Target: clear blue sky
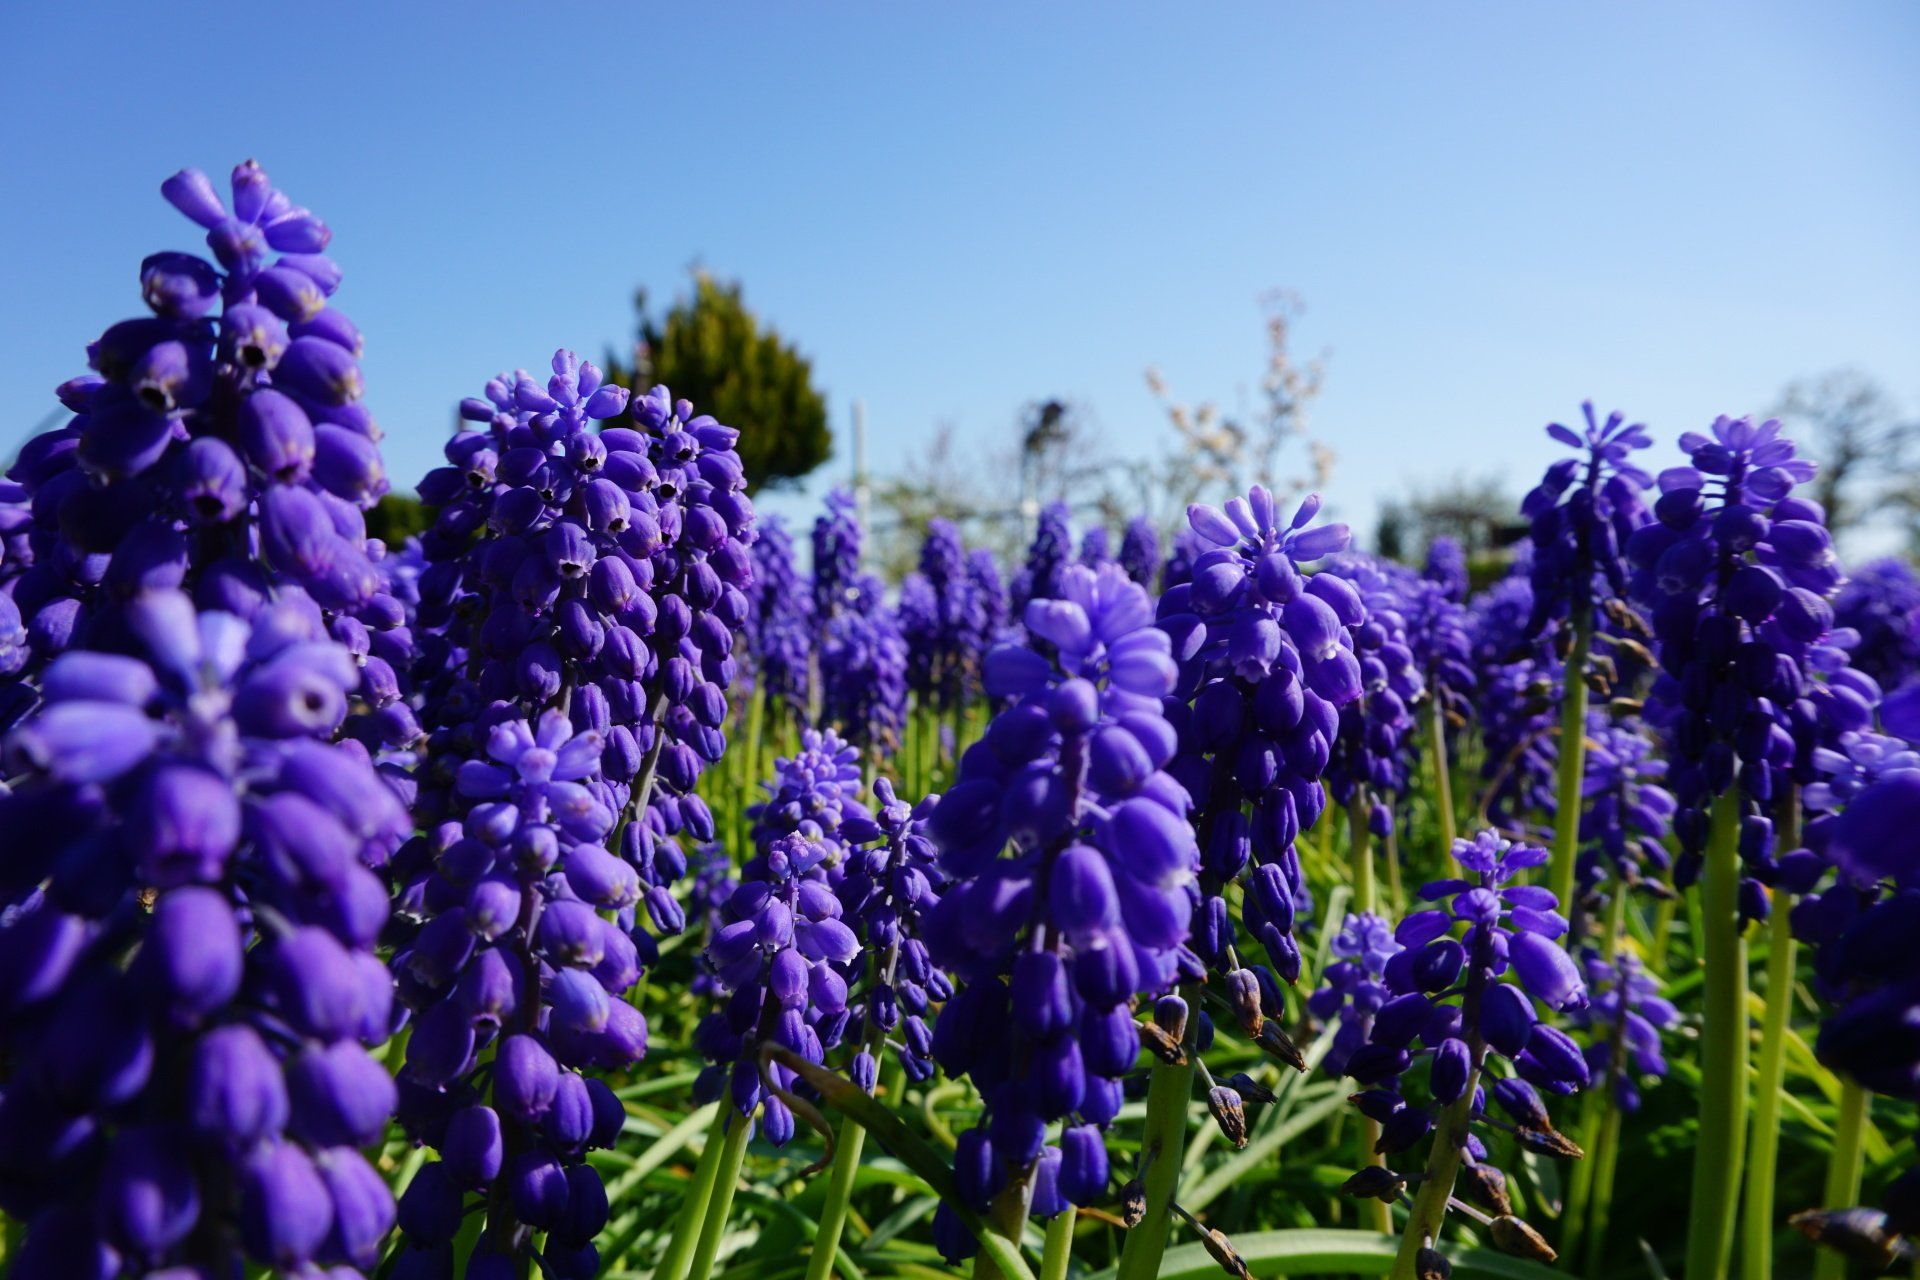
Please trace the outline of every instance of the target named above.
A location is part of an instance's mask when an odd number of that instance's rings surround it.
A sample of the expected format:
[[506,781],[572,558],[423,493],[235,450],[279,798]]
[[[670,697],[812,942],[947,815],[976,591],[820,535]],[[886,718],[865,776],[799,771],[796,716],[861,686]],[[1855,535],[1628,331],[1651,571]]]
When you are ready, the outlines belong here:
[[1287,285],[1308,299],[1301,344],[1333,355],[1313,428],[1342,455],[1329,498],[1365,527],[1379,498],[1455,472],[1532,475],[1549,453],[1538,427],[1590,395],[1648,421],[1665,441],[1723,411],[1762,409],[1789,377],[1857,363],[1920,409],[1920,11],[1907,0],[1835,4],[719,5],[161,5],[8,3],[0,14],[9,70],[0,87],[1,380],[15,444],[105,323],[137,310],[135,270],[148,250],[194,247],[192,229],[157,198],[158,181],[185,164],[220,174],[247,155],[332,224],[346,282],[339,302],[367,333],[369,392],[402,484],[434,461],[454,402],[499,368],[534,364],[561,343],[595,354],[630,334],[632,287],[674,292],[693,261],[744,279],[750,302],[810,351],[841,426],[854,396],[868,403],[876,470],[909,455],[942,421],[997,443],[1028,400],[1059,394],[1087,404],[1121,447],[1163,430],[1141,370],[1158,364],[1179,393],[1230,400],[1261,371],[1258,294]]

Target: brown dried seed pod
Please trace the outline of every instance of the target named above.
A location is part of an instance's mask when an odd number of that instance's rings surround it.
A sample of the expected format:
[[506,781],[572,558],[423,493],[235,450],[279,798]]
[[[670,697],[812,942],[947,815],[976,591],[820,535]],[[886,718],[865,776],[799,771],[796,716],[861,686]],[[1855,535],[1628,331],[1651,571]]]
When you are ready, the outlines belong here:
[[1557,1258],[1557,1253],[1538,1232],[1524,1221],[1511,1215],[1504,1215],[1494,1219],[1489,1227],[1493,1245],[1503,1253],[1545,1263],[1553,1263]]

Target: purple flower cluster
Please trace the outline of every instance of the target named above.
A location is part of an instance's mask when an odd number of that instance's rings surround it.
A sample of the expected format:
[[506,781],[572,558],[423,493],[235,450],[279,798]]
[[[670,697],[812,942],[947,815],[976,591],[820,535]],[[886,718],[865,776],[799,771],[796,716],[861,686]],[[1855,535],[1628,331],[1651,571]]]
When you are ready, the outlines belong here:
[[829,846],[835,863],[841,862],[852,848],[876,839],[881,832],[870,809],[858,798],[863,789],[857,749],[840,738],[833,729],[801,731],[799,751],[776,761],[772,780],[767,783],[768,798],[749,808],[755,847],[764,852],[777,840],[795,833]]
[[986,650],[987,606],[969,569],[967,553],[958,530],[949,520],[931,519],[920,552],[918,572],[908,575],[902,585],[899,610],[901,629],[908,651],[908,684],[924,705],[946,710],[977,694],[980,664]]
[[1644,880],[1648,871],[1664,872],[1671,862],[1665,845],[1676,806],[1673,796],[1661,784],[1668,771],[1667,762],[1656,754],[1655,743],[1638,719],[1612,720],[1599,711],[1589,714],[1587,733],[1589,744],[1582,790],[1584,805],[1579,820],[1582,852],[1578,878],[1583,887],[1594,888],[1611,875],[1630,886]]
[[877,753],[886,753],[898,745],[906,720],[908,689],[908,647],[897,616],[885,603],[878,578],[861,574],[843,607],[825,623],[820,645],[821,721],[838,727],[850,741]]
[[[834,846],[801,833],[778,838],[746,864],[706,949],[706,961],[727,992],[722,1009],[706,1016],[695,1032],[695,1045],[710,1062],[695,1086],[695,1098],[706,1102],[727,1095],[743,1117],[760,1115],[766,1138],[778,1147],[794,1136],[794,1113],[762,1081],[758,1045],[770,1039],[817,1065],[841,1039],[850,1019],[848,982],[841,971],[859,955],[860,945],[826,876]],[[772,1063],[766,1069],[775,1088],[792,1089],[795,1078],[786,1067]]]
[[878,1075],[877,1053],[886,1044],[896,1044],[906,1078],[918,1082],[932,1076],[930,1020],[933,1005],[953,998],[953,987],[946,974],[934,965],[921,935],[926,917],[936,906],[944,879],[937,865],[937,853],[924,828],[939,796],[930,796],[914,807],[896,796],[890,781],[882,777],[874,783],[878,812],[876,837],[870,846],[848,852],[835,891],[873,966],[855,1000],[850,1035],[860,1045],[852,1064],[852,1078],[870,1092]]
[[1161,567],[1160,539],[1152,521],[1143,515],[1134,517],[1126,526],[1118,554],[1118,563],[1131,580],[1152,592],[1155,588]]
[[[166,199],[204,229],[213,261],[177,251],[153,254],[141,266],[142,297],[152,314],[113,325],[87,349],[92,372],[64,383],[57,394],[74,419],[24,445],[0,501],[7,548],[0,574],[9,603],[0,606],[0,671],[14,671],[72,648],[130,649],[123,607],[145,589],[184,588],[200,607],[253,619],[271,597],[300,590],[328,612],[334,636],[353,650],[364,673],[354,690],[369,711],[355,733],[377,744],[402,745],[418,733],[398,686],[412,645],[404,611],[375,565],[385,548],[366,537],[364,513],[387,489],[377,427],[363,403],[358,329],[328,304],[342,273],[324,251],[330,234],[320,220],[275,189],[259,166],[247,161],[233,170],[230,209],[202,173],[185,169],[161,186]],[[26,709],[15,696],[10,715]]]
[[792,537],[777,516],[759,520],[752,549],[753,575],[748,597],[750,606],[744,634],[755,677],[769,702],[784,707],[792,721],[804,723],[810,711],[813,620],[809,594],[803,587],[795,559]]
[[[679,927],[666,887],[685,869],[676,837],[712,838],[712,817],[693,790],[700,773],[723,753],[735,635],[748,619],[754,517],[732,431],[660,387],[635,398],[563,349],[544,383],[524,371],[490,380],[484,397],[462,402],[462,417],[480,429],[459,432],[445,446],[449,464],[427,473],[420,493],[440,510],[423,543],[430,564],[421,581],[423,641],[416,675],[436,713],[430,759],[447,763],[483,753],[497,718],[532,720],[558,707],[577,731],[598,733],[605,745],[599,770],[621,822],[615,850],[638,870],[661,928]],[[440,776],[438,794],[450,794],[453,779]]]
[[1537,636],[1566,624],[1589,624],[1595,604],[1628,594],[1623,553],[1634,531],[1648,521],[1641,494],[1651,483],[1647,474],[1632,462],[1632,455],[1652,443],[1643,425],[1628,425],[1618,411],[1600,422],[1590,401],[1582,404],[1586,424],[1583,432],[1555,423],[1546,428],[1549,437],[1579,452],[1550,466],[1539,484],[1524,497],[1520,513],[1531,523],[1533,604],[1528,631]]
[[1245,499],[1232,499],[1222,510],[1197,504],[1189,510],[1189,524],[1200,546],[1190,581],[1171,587],[1160,599],[1158,626],[1172,637],[1182,675],[1169,711],[1181,748],[1170,770],[1197,802],[1196,825],[1202,846],[1202,917],[1195,930],[1194,949],[1215,969],[1237,968],[1225,887],[1253,865],[1242,918],[1285,981],[1293,982],[1301,971],[1292,918],[1307,889],[1295,848],[1296,838],[1316,822],[1326,802],[1321,783],[1344,709],[1360,694],[1361,664],[1350,646],[1350,630],[1366,620],[1360,599],[1345,580],[1329,574],[1304,575],[1298,566],[1343,548],[1349,537],[1345,525],[1311,525],[1320,501],[1311,496],[1283,523],[1271,492],[1257,485]]
[[[1549,889],[1514,882],[1525,872],[1548,862],[1545,850],[1512,844],[1488,832],[1455,843],[1452,855],[1468,876],[1425,885],[1419,897],[1442,905],[1409,914],[1393,933],[1402,948],[1385,961],[1382,980],[1392,996],[1374,1013],[1366,1044],[1349,1055],[1344,1071],[1367,1088],[1354,1099],[1361,1112],[1381,1125],[1380,1151],[1391,1159],[1434,1132],[1441,1112],[1471,1095],[1473,1120],[1512,1130],[1525,1148],[1546,1153],[1565,1153],[1565,1141],[1554,1131],[1538,1091],[1567,1095],[1587,1085],[1591,1073],[1580,1048],[1569,1036],[1540,1019],[1535,1000],[1555,1011],[1575,1011],[1589,1002],[1580,971],[1557,941],[1568,928]],[[1441,1129],[1436,1141],[1460,1141],[1472,1166],[1486,1164],[1486,1149],[1474,1134]],[[1424,1058],[1426,1104],[1412,1098],[1408,1074]],[[1481,1089],[1512,1123],[1498,1124],[1484,1106]],[[1494,1065],[1508,1063],[1514,1074],[1495,1079]]]
[[1853,570],[1833,601],[1835,625],[1857,634],[1849,654],[1852,665],[1890,690],[1920,676],[1920,576],[1905,560],[1889,557],[1867,562]]
[[1322,985],[1308,998],[1308,1011],[1322,1023],[1339,1024],[1323,1062],[1326,1069],[1338,1075],[1344,1074],[1347,1061],[1368,1042],[1375,1014],[1395,995],[1383,980],[1387,964],[1403,949],[1386,918],[1370,913],[1349,913],[1329,945],[1335,960],[1322,972]]
[[[1751,806],[1766,806],[1790,784],[1797,751],[1793,708],[1807,695],[1812,652],[1825,644],[1833,618],[1828,599],[1841,577],[1819,506],[1790,492],[1816,471],[1780,433],[1780,423],[1722,418],[1709,434],[1689,433],[1680,440],[1692,463],[1661,472],[1655,522],[1642,526],[1627,543],[1635,596],[1648,610],[1662,670],[1653,691],[1673,753],[1672,787],[1681,807],[1674,824],[1684,853],[1677,870],[1684,883],[1695,875],[1706,840],[1710,801],[1736,785]],[[1763,871],[1771,862],[1771,824],[1758,812],[1747,815],[1742,852]],[[1856,692],[1846,692],[1829,703],[1825,718],[1850,713],[1845,727],[1866,727],[1872,710]]]
[[1101,565],[1113,562],[1114,558],[1108,531],[1104,525],[1096,525],[1087,529],[1082,536],[1077,562],[1090,568],[1098,569]]
[[1682,1019],[1676,1007],[1660,993],[1660,984],[1632,954],[1622,953],[1609,960],[1591,947],[1581,952],[1581,967],[1590,998],[1585,1008],[1569,1011],[1569,1022],[1589,1032],[1589,1041],[1585,1053],[1592,1078],[1610,1081],[1620,1110],[1629,1114],[1638,1110],[1642,1102],[1640,1077],[1664,1078],[1668,1068],[1662,1046],[1662,1033],[1677,1027]]
[[812,534],[814,565],[813,594],[816,626],[819,633],[820,724],[833,726],[857,746],[883,753],[896,746],[905,722],[909,672],[908,648],[899,617],[887,605],[879,578],[859,571],[862,536],[851,495],[841,488],[828,494],[825,512],[816,520]]
[[118,607],[128,653],[67,649],[42,671],[42,706],[12,732],[5,747],[16,786],[0,800],[0,824],[9,832],[0,927],[0,1039],[7,1067],[0,1088],[0,1207],[28,1230],[9,1274],[25,1278],[236,1273],[244,1259],[285,1274],[326,1263],[347,1277],[373,1267],[395,1213],[385,1182],[356,1149],[379,1137],[395,1107],[394,1082],[366,1050],[391,1032],[392,983],[372,949],[388,918],[387,892],[377,873],[410,829],[407,815],[357,743],[331,745],[361,674],[349,652],[328,637],[321,611],[299,591],[258,609],[251,624],[227,612],[197,612],[186,593],[157,587]]
[[1464,724],[1472,714],[1477,683],[1468,613],[1443,583],[1427,578],[1406,583],[1401,597],[1407,642],[1429,697],[1436,700],[1448,724]]
[[811,537],[813,571],[812,590],[814,614],[821,621],[834,617],[853,600],[859,589],[862,532],[857,519],[857,509],[853,494],[844,487],[835,487],[825,496],[822,513],[815,521]]
[[1456,539],[1442,535],[1434,537],[1429,545],[1426,561],[1422,576],[1427,581],[1439,586],[1445,599],[1456,604],[1465,603],[1470,593],[1469,570],[1465,551]]
[[1426,691],[1424,677],[1415,659],[1407,628],[1407,597],[1417,580],[1405,569],[1360,553],[1342,557],[1316,577],[1342,583],[1354,603],[1348,611],[1352,648],[1358,660],[1359,695],[1344,703],[1326,769],[1334,797],[1341,805],[1363,802],[1372,832],[1384,836],[1394,829],[1394,803],[1406,793],[1416,724],[1413,708]]
[[1049,600],[1058,598],[1062,590],[1062,572],[1071,563],[1073,552],[1069,508],[1065,502],[1055,501],[1044,506],[1039,513],[1033,539],[1023,565],[1014,578],[1011,589],[1011,606],[1016,615],[1023,616],[1027,603],[1038,599]]
[[460,763],[450,809],[463,812],[408,850],[431,855],[431,867],[403,887],[398,909],[424,921],[393,957],[402,997],[414,1016],[402,1076],[402,1119],[415,1138],[439,1150],[441,1161],[423,1167],[407,1188],[400,1205],[412,1274],[450,1274],[452,1244],[470,1204],[485,1204],[485,1253],[501,1259],[528,1256],[534,1232],[547,1232],[544,1265],[561,1277],[597,1274],[592,1239],[606,1222],[607,1200],[597,1172],[582,1161],[587,1148],[611,1146],[625,1115],[607,1085],[582,1073],[628,1067],[646,1051],[646,1019],[624,998],[639,980],[640,954],[631,924],[642,886],[634,868],[606,849],[615,824],[615,796],[600,772],[607,742],[599,729],[576,732],[565,713],[550,709],[531,724],[501,706],[487,718],[485,753]]
[[[1007,645],[988,655],[987,694],[1012,701],[961,760],[958,780],[936,805],[927,824],[951,883],[925,924],[929,957],[961,979],[935,1026],[931,1055],[951,1077],[969,1076],[987,1103],[984,1124],[962,1136],[955,1169],[964,1196],[981,1208],[1006,1185],[1032,1187],[1034,1210],[1098,1199],[1108,1180],[1101,1130],[1121,1108],[1120,1077],[1134,1066],[1140,1043],[1129,1003],[1168,990],[1182,970],[1199,858],[1187,820],[1190,798],[1164,770],[1177,746],[1160,704],[1178,677],[1167,633],[1154,627],[1148,594],[1111,564],[1096,572],[1077,565],[1061,571],[1061,597],[1030,601],[1023,618],[1028,631],[1054,655]],[[971,1249],[949,1212],[938,1238],[951,1255]],[[1048,1147],[1047,1127],[1064,1124],[1058,1148]]]
[[[1815,1049],[1820,1061],[1874,1092],[1906,1101],[1920,1101],[1920,981],[1911,962],[1912,940],[1920,926],[1920,889],[1912,888],[1917,867],[1909,833],[1905,889],[1882,898],[1855,918],[1819,955],[1820,975],[1836,1006],[1821,1026]],[[1920,774],[1903,774],[1917,783],[1908,789],[1920,794]]]
[[1478,689],[1476,712],[1484,750],[1482,768],[1488,817],[1502,830],[1523,831],[1545,838],[1544,830],[1526,825],[1533,815],[1552,812],[1557,761],[1556,715],[1564,677],[1564,664],[1544,639],[1529,637],[1528,627],[1533,599],[1527,566],[1519,562],[1508,575],[1474,598],[1470,605],[1469,629]]
[[969,551],[967,559],[967,579],[971,589],[964,641],[970,660],[983,670],[985,658],[992,648],[1004,641],[1009,627],[1009,596],[997,562],[990,548],[980,547]]

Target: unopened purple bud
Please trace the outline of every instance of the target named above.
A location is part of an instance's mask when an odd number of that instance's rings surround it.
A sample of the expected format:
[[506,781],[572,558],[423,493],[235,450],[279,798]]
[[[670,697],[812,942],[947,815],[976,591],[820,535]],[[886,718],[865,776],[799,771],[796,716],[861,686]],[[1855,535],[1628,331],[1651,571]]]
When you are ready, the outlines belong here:
[[239,991],[244,964],[243,943],[232,905],[216,890],[189,885],[163,894],[154,908],[151,926],[136,961],[136,972],[153,996],[180,1022],[192,1026],[226,1004]]
[[485,1190],[499,1175],[504,1164],[505,1145],[499,1116],[492,1108],[474,1104],[457,1111],[449,1118],[445,1136],[441,1144],[441,1153],[449,1174],[460,1186],[473,1191]]
[[540,1118],[551,1107],[558,1084],[559,1070],[551,1055],[539,1041],[528,1035],[512,1035],[502,1041],[495,1059],[494,1099],[499,1109],[510,1118],[530,1123]]
[[355,1042],[343,1041],[324,1047],[309,1047],[287,1064],[287,1082],[292,1108],[292,1133],[315,1147],[362,1146],[377,1137],[397,1104],[395,1084],[385,1068]]
[[201,1198],[197,1179],[178,1135],[159,1128],[136,1128],[123,1133],[115,1143],[101,1173],[100,1202],[104,1224],[121,1244],[140,1257],[158,1257],[170,1251],[192,1231],[201,1213]]
[[540,1151],[527,1151],[514,1157],[509,1174],[509,1188],[514,1211],[521,1221],[539,1230],[550,1230],[560,1224],[566,1212],[569,1199],[569,1187],[565,1171],[553,1156]]
[[1522,984],[1532,993],[1554,1009],[1563,1010],[1584,1007],[1587,1002],[1586,987],[1573,961],[1557,943],[1537,933],[1522,930],[1510,936],[1508,955]]
[[311,1260],[325,1240],[332,1225],[332,1202],[326,1187],[310,1157],[297,1145],[278,1141],[262,1147],[244,1165],[240,1178],[240,1232],[250,1254],[283,1271],[295,1271]]
[[275,367],[274,376],[278,383],[323,405],[342,406],[358,400],[363,392],[362,375],[357,362],[350,352],[332,342],[315,336],[293,339]]

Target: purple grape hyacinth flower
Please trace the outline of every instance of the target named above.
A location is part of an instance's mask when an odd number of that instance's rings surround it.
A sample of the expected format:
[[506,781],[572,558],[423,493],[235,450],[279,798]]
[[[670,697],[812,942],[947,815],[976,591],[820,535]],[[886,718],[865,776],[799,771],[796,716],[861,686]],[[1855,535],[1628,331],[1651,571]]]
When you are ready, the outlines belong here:
[[378,873],[409,830],[408,818],[358,742],[333,742],[360,674],[310,598],[292,591],[247,622],[229,613],[197,610],[184,592],[152,589],[124,602],[125,653],[69,648],[43,670],[43,702],[5,741],[13,787],[0,796],[0,823],[10,834],[0,915],[0,1037],[10,1048],[0,1075],[0,1208],[27,1229],[12,1275],[63,1276],[92,1258],[102,1274],[229,1273],[246,1259],[262,1266],[371,1268],[394,1217],[392,1198],[358,1149],[380,1137],[395,1106],[394,1082],[367,1051],[392,1031],[393,985],[373,949],[388,919],[388,895]]
[[[935,807],[927,824],[951,883],[925,924],[929,955],[960,979],[933,1032],[932,1057],[952,1076],[970,1076],[987,1103],[985,1124],[963,1136],[956,1169],[965,1195],[981,1208],[1004,1185],[1048,1161],[1047,1126],[1063,1124],[1058,1186],[1066,1196],[1097,1196],[1107,1183],[1106,1150],[1097,1136],[1121,1104],[1120,1077],[1133,1067],[1140,1045],[1129,1001],[1164,992],[1197,962],[1185,951],[1199,857],[1187,820],[1190,798],[1163,770],[1177,745],[1160,707],[1178,677],[1168,634],[1154,627],[1147,594],[1111,564],[1097,571],[1072,565],[1061,572],[1061,597],[1031,601],[1023,617],[1028,631],[1050,651],[1004,645],[988,656],[987,694],[1011,702],[962,760],[958,779]],[[948,1252],[967,1248],[952,1229],[938,1233]]]

